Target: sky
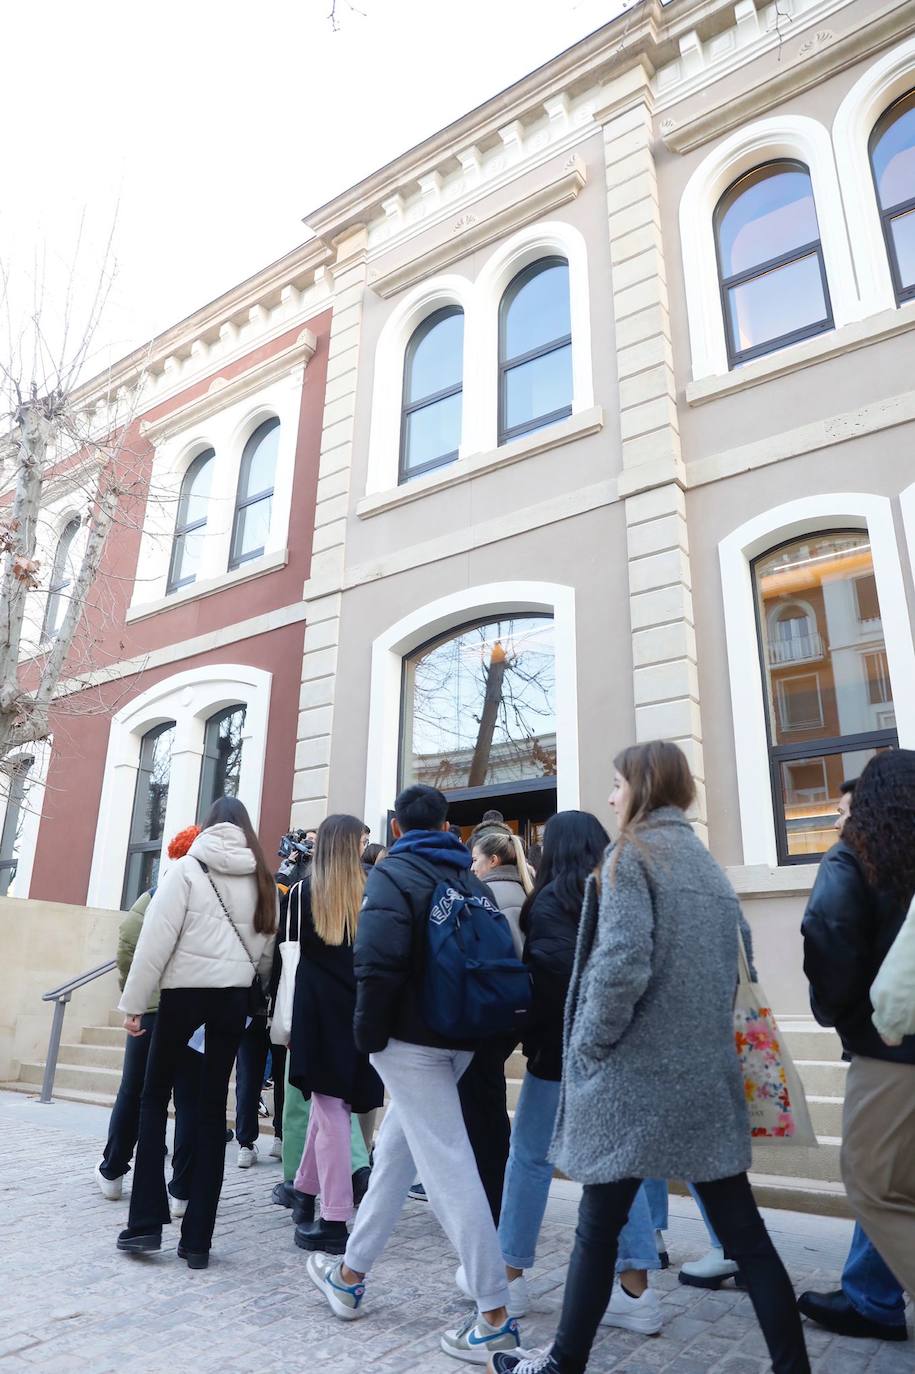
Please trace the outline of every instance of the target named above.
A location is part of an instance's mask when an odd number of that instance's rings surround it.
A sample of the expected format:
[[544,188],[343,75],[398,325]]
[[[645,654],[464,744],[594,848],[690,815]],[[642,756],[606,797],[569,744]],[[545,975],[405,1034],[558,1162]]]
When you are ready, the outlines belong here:
[[337,0],[338,29],[329,22],[330,0],[159,0],[152,6],[102,0],[38,0],[8,7],[4,16],[4,78],[0,86],[6,191],[0,198],[0,257],[7,270],[9,309],[16,322],[31,311],[40,283],[43,314],[58,322],[69,280],[74,282],[75,322],[85,319],[113,230],[114,280],[92,353],[99,366],[117,359],[294,247],[307,236],[302,216],[541,64],[620,12],[617,0]]

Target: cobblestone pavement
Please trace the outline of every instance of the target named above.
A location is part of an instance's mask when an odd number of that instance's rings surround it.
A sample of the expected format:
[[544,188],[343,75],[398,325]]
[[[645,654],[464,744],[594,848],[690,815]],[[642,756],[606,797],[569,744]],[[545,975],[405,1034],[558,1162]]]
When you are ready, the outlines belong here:
[[[196,1374],[227,1370],[309,1371],[452,1374],[461,1366],[438,1350],[439,1334],[470,1310],[452,1283],[456,1261],[427,1204],[408,1202],[394,1238],[368,1285],[365,1319],[349,1325],[335,1321],[304,1274],[305,1254],[293,1246],[290,1213],[270,1203],[270,1189],[280,1176],[279,1165],[263,1161],[247,1172],[235,1168],[235,1146],[230,1146],[211,1268],[190,1273],[174,1254],[176,1235],[166,1235],[162,1254],[147,1258],[124,1257],[113,1248],[117,1232],[126,1222],[126,1203],[109,1203],[98,1194],[92,1173],[108,1121],[105,1110],[66,1104],[45,1107],[14,1094],[0,1094],[0,1374],[115,1374],[163,1374],[177,1365]],[[667,1316],[662,1335],[652,1339],[602,1329],[589,1369],[601,1374],[761,1374],[770,1367],[747,1297],[731,1290],[707,1295],[681,1287],[673,1270],[654,1277]],[[772,1211],[766,1216],[797,1287],[835,1287],[851,1232],[849,1222]],[[532,1281],[537,1305],[522,1327],[525,1346],[543,1343],[553,1334],[572,1237],[576,1192],[571,1184],[556,1184]],[[913,1345],[841,1340],[807,1327],[816,1374],[912,1374]],[[674,1197],[668,1241],[673,1266],[703,1251],[704,1233],[691,1201]]]

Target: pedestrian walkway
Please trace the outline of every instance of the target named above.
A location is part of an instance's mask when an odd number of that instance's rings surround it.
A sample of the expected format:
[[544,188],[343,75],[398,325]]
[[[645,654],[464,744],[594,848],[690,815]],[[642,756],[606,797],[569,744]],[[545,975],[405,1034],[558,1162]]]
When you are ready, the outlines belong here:
[[[176,1227],[158,1257],[128,1258],[114,1251],[115,1237],[126,1216],[126,1203],[105,1202],[91,1176],[105,1137],[107,1111],[68,1103],[45,1106],[17,1094],[0,1095],[0,1374],[166,1374],[175,1362],[197,1374],[256,1368],[347,1374],[454,1374],[459,1365],[438,1350],[439,1333],[469,1310],[452,1281],[456,1262],[427,1204],[408,1202],[400,1225],[367,1289],[365,1320],[350,1324],[336,1323],[305,1275],[305,1253],[293,1247],[290,1214],[268,1200],[280,1166],[265,1160],[246,1172],[235,1169],[236,1145],[228,1146],[226,1178],[209,1270],[191,1273],[175,1258]],[[602,1331],[589,1368],[597,1374],[760,1374],[769,1368],[747,1297],[732,1290],[708,1295],[681,1287],[674,1271],[656,1276],[667,1320],[661,1336],[649,1340],[613,1330]],[[783,1212],[768,1212],[765,1217],[797,1287],[835,1288],[851,1232],[850,1222]],[[552,1335],[572,1241],[577,1191],[572,1184],[555,1184],[533,1279],[536,1309],[524,1323],[525,1344],[536,1344]],[[913,1346],[841,1340],[807,1327],[816,1374],[912,1374]],[[672,1197],[668,1246],[674,1266],[704,1251],[706,1237],[691,1200]]]

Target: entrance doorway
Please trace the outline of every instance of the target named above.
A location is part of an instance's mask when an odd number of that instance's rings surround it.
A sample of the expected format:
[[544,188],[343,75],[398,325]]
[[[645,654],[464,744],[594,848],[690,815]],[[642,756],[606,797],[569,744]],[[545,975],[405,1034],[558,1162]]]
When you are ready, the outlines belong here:
[[556,785],[527,787],[522,786],[510,791],[501,791],[497,789],[484,789],[482,795],[478,790],[446,793],[449,801],[448,822],[460,828],[462,838],[466,842],[474,828],[479,825],[486,811],[495,810],[500,812],[506,825],[517,834],[526,848],[532,844],[541,843],[545,823],[557,811]]

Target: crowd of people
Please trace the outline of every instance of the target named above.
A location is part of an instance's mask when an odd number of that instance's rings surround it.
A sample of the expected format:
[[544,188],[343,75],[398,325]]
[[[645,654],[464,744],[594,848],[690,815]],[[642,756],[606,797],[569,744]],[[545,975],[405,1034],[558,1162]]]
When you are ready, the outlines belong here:
[[[296,858],[273,875],[242,803],[223,797],[197,827],[176,836],[163,880],[124,919],[119,956],[127,1044],[123,1080],[96,1179],[105,1197],[117,1198],[134,1154],[129,1217],[116,1245],[131,1254],[160,1250],[164,1224],[181,1220],[178,1254],[192,1269],[208,1266],[225,1162],[227,1092],[236,1064],[238,1165],[254,1163],[271,1015],[276,1154],[284,1164],[272,1201],[290,1209],[309,1277],[336,1318],[354,1321],[366,1314],[368,1286],[409,1196],[426,1198],[459,1259],[454,1282],[473,1303],[465,1320],[440,1336],[445,1353],[498,1374],[581,1374],[601,1324],[653,1336],[663,1325],[663,1309],[648,1274],[666,1266],[667,1180],[687,1180],[708,1227],[709,1253],[680,1270],[682,1282],[707,1289],[734,1280],[748,1291],[776,1374],[810,1371],[801,1314],[840,1334],[906,1339],[904,1298],[915,1286],[915,752],[880,752],[843,792],[838,842],[824,859],[804,919],[805,964],[815,1016],[839,1032],[849,1064],[842,1157],[843,1177],[858,1224],[839,1291],[796,1295],[760,1215],[750,1185],[751,1132],[733,1022],[741,943],[754,979],[752,937],[731,884],[689,824],[696,789],[685,756],[673,743],[655,742],[627,748],[616,760],[611,802],[619,829],[614,843],[594,815],[564,810],[547,821],[540,846],[526,851],[498,813],[488,813],[469,835],[448,823],[448,800],[431,786],[411,785],[396,800],[390,848],[368,844],[368,827],[353,815],[334,815],[295,841]],[[520,1323],[534,1303],[528,1282],[555,1168],[584,1186],[556,1336],[545,1350],[524,1349]],[[507,1107],[505,1064],[520,1045],[527,1067],[512,1121]],[[166,1118],[172,1095],[176,1113],[171,1179],[165,1182]]]

